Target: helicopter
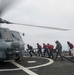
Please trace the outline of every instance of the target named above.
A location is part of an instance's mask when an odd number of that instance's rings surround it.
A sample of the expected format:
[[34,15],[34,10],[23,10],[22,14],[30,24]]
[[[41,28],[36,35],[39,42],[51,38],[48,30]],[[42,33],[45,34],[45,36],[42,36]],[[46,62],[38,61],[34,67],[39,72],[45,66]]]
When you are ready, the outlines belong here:
[[[0,27],[0,61],[9,60],[15,59],[13,60],[20,58],[24,56],[23,52],[24,54],[24,43],[19,31],[10,30],[9,28]],[[3,8],[0,8],[0,24],[10,24],[21,25],[26,26],[37,27],[42,28],[53,29],[57,30],[68,31],[69,29],[58,28],[54,27],[49,27],[45,26],[33,25],[28,24],[16,23],[5,20],[4,21],[1,17],[2,12],[6,9],[5,8],[9,7],[7,6],[3,6]],[[11,1],[12,1],[13,0],[11,0]],[[24,37],[24,34],[23,35]]]
[[[21,37],[20,32],[11,30],[7,28],[2,28],[1,26],[0,31],[0,61],[9,60],[13,59],[17,59],[23,56],[24,48],[24,43]],[[1,19],[0,17],[0,23],[4,23],[9,24],[9,22]],[[23,35],[24,37],[24,32]]]

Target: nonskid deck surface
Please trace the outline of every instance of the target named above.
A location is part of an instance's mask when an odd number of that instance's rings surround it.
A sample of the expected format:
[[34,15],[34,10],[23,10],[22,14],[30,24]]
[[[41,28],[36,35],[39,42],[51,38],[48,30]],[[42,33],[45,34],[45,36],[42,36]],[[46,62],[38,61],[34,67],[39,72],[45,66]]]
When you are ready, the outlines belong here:
[[[21,75],[74,75],[74,62],[68,60],[64,58],[64,61],[60,61],[60,58],[59,58],[55,61],[51,59],[42,57],[37,57],[33,56],[35,57],[24,57],[23,56],[22,61],[20,61],[16,62],[12,60],[10,61],[5,61],[4,63],[0,63],[0,75],[18,75],[16,74]],[[66,57],[69,58],[70,60],[70,57]]]

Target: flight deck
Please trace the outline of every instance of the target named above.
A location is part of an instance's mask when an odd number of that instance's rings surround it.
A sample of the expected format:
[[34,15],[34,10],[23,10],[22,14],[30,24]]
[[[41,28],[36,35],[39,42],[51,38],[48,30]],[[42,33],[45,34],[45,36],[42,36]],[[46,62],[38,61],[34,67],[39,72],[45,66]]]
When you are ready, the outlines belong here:
[[55,61],[51,59],[43,57],[37,57],[33,56],[35,57],[24,57],[23,56],[22,61],[17,61],[17,62],[13,60],[2,62],[4,63],[0,63],[0,75],[74,75],[74,62],[69,60],[68,61],[68,56],[66,60],[66,58],[64,58],[64,61],[60,61],[60,58],[59,58]]

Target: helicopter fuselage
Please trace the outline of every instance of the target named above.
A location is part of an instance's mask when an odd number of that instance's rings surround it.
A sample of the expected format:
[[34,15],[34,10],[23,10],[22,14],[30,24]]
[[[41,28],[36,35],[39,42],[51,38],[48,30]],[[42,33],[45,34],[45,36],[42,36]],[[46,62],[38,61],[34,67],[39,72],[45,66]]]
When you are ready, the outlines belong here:
[[10,30],[11,29],[5,28],[0,28],[0,61],[6,60],[17,59],[18,57],[22,57],[24,54],[23,55],[24,49],[24,43],[19,32]]

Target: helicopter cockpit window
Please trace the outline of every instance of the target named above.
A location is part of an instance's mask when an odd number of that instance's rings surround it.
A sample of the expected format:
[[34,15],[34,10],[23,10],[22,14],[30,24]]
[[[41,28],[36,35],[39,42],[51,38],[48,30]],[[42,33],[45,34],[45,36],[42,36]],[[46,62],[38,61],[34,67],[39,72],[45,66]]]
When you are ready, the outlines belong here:
[[19,33],[15,31],[13,31],[11,32],[13,39],[18,40],[20,41],[21,39],[21,37]]

